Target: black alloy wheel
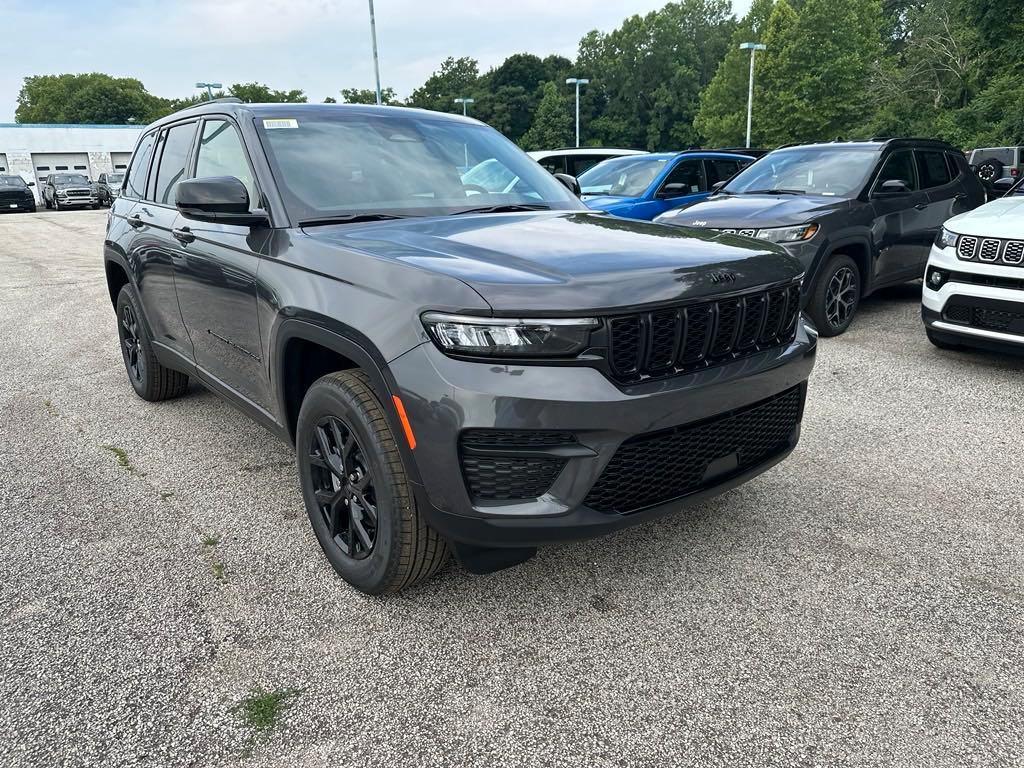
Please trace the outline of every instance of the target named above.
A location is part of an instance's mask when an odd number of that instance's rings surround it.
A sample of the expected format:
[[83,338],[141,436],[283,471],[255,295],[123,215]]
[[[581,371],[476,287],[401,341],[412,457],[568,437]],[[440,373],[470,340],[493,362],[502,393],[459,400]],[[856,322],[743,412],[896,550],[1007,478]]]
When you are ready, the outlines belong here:
[[308,451],[312,482],[316,501],[330,538],[343,555],[354,560],[363,560],[373,552],[377,537],[378,514],[373,474],[353,431],[340,419],[334,416],[327,416],[320,419],[312,432]]
[[133,307],[130,303],[126,303],[121,309],[119,327],[119,333],[125,365],[134,386],[140,385],[144,382],[146,374],[146,363],[139,336],[140,332],[139,323]]

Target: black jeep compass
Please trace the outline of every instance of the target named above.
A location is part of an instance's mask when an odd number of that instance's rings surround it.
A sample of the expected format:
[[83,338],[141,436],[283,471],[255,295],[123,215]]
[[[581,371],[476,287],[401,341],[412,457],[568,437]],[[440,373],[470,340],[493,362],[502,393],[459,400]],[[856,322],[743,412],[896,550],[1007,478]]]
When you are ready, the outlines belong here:
[[[620,219],[587,210],[567,188],[494,130],[470,119],[409,109],[326,105],[250,105],[214,101],[173,114],[144,130],[108,222],[104,262],[128,377],[139,396],[156,401],[180,395],[194,376],[296,446],[300,482],[310,520],[329,561],[348,582],[369,594],[397,590],[436,572],[451,550],[470,571],[483,572],[520,562],[546,542],[597,535],[654,517],[740,484],[781,460],[796,445],[816,335],[799,317],[801,265],[773,244]],[[464,170],[491,159],[518,181],[500,194],[463,181]]]

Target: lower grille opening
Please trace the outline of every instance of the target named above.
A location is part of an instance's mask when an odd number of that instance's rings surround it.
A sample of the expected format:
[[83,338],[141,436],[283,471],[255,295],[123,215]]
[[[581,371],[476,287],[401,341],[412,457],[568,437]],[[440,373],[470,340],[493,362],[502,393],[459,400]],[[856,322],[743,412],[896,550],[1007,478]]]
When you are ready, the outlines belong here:
[[947,321],[986,330],[1016,334],[1024,334],[1024,304],[981,298],[954,296],[948,301],[942,315]]
[[460,452],[463,475],[472,500],[481,502],[520,501],[535,499],[547,492],[567,462],[565,458],[541,455],[545,450],[578,443],[571,432],[482,429],[464,431],[460,437]]
[[765,401],[694,424],[637,436],[626,441],[620,446],[584,501],[585,505],[601,512],[627,514],[689,495],[717,484],[766,462],[789,448],[791,436],[802,416],[803,396],[799,386]]

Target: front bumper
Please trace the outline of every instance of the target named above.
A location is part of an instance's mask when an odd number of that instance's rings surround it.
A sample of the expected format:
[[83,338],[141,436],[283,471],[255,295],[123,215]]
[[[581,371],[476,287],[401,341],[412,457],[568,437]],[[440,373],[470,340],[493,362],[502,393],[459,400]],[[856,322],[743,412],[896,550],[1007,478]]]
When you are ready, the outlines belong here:
[[94,205],[98,204],[98,199],[95,195],[83,196],[64,197],[58,195],[57,198],[62,206],[90,205]]
[[[413,453],[418,477],[417,499],[431,526],[451,540],[482,547],[528,547],[556,541],[589,538],[670,512],[737,486],[785,458],[800,437],[798,419],[782,448],[755,467],[737,467],[737,471],[713,475],[711,482],[682,497],[625,514],[597,510],[583,503],[625,440],[637,436],[692,424],[743,409],[799,387],[801,405],[816,353],[816,334],[801,321],[795,340],[789,345],[763,351],[745,359],[669,379],[619,387],[594,368],[550,365],[545,366],[461,361],[444,356],[431,342],[419,346],[390,363],[418,445]],[[459,452],[460,434],[471,429],[565,431],[575,435],[581,449],[571,454],[546,492],[528,500],[484,501],[470,497]]]
[[[922,318],[927,328],[945,340],[992,349],[1024,352],[1024,324],[1015,321],[1000,329],[977,324],[969,313],[953,318],[949,310],[954,306],[973,306],[993,312],[1024,314],[1024,268],[963,261],[957,257],[953,248],[941,248],[933,245],[929,258],[922,298]],[[956,273],[987,279],[1002,279],[1006,281],[1020,281],[1020,288],[997,285],[983,285],[956,278]],[[931,287],[927,279],[934,267],[953,274],[937,291]]]

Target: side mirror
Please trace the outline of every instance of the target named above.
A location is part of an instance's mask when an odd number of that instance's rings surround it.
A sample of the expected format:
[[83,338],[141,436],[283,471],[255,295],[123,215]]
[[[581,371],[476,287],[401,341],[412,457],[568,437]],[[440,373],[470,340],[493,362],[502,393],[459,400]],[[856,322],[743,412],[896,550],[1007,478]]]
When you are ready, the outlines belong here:
[[892,179],[883,182],[874,195],[877,197],[891,197],[907,195],[911,194],[911,190],[904,181],[896,179]]
[[35,182],[33,181],[28,181],[27,184],[27,186],[31,187],[35,186]]
[[657,194],[657,198],[672,198],[682,196],[691,193],[690,185],[682,183],[670,183],[663,186]]
[[269,223],[268,213],[260,210],[251,211],[248,192],[244,184],[236,177],[224,176],[186,180],[178,184],[175,193],[176,207],[183,216],[199,221],[246,226],[255,226]]
[[711,188],[711,192],[717,192],[723,188],[727,183],[727,181],[720,181],[713,184]]
[[993,182],[992,186],[997,190],[1003,193],[1007,192],[1015,184],[1017,180],[1016,178],[1004,177]]
[[565,173],[555,173],[554,178],[564,185],[571,192],[578,197],[582,194],[580,185],[576,177]]

